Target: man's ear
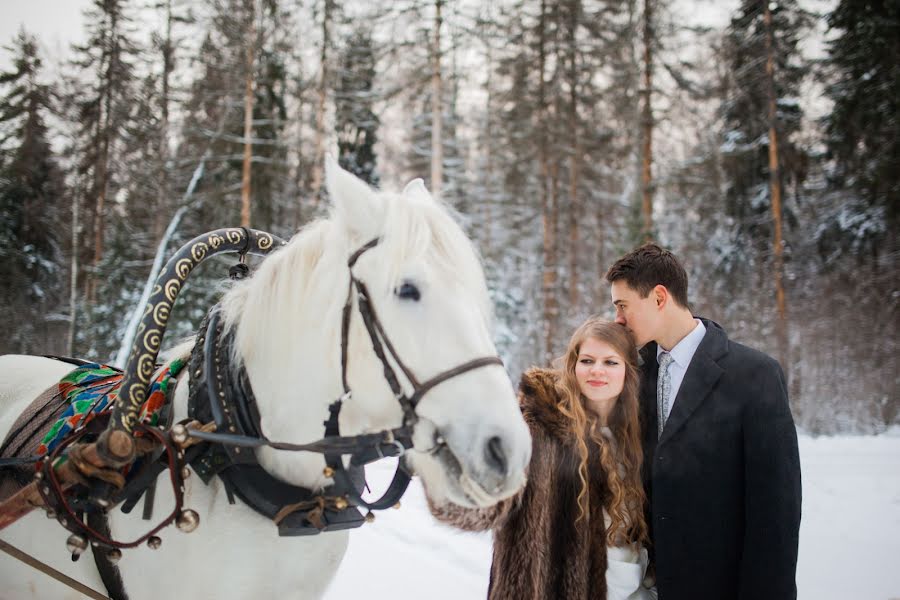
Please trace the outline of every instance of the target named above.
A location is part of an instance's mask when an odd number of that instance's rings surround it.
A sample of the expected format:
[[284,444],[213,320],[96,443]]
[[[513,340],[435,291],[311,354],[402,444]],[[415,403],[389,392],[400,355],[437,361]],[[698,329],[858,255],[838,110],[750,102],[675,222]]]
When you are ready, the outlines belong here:
[[658,283],[653,289],[651,293],[656,302],[657,307],[661,309],[666,306],[669,300],[669,295],[668,291],[666,287]]

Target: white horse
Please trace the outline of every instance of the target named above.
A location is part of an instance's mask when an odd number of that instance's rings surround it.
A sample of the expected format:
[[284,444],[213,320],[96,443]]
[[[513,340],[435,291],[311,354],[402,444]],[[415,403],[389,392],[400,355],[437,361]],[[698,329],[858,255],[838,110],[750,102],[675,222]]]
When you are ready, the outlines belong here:
[[[489,302],[483,273],[474,248],[444,207],[429,195],[420,179],[412,181],[401,194],[378,193],[330,161],[326,179],[332,202],[331,217],[309,224],[286,245],[263,261],[255,275],[228,291],[222,302],[226,327],[235,331],[235,353],[245,367],[257,399],[263,433],[271,440],[305,443],[322,438],[328,404],[341,395],[340,358],[341,314],[349,283],[348,257],[366,242],[379,237],[381,242],[360,256],[352,273],[367,286],[372,303],[398,354],[420,382],[477,357],[497,354],[489,330]],[[188,535],[171,527],[161,531],[162,547],[125,550],[119,566],[129,598],[319,598],[324,593],[349,543],[346,530],[303,537],[279,537],[273,523],[238,501],[231,505],[218,478],[208,486],[194,475],[186,480],[184,506],[200,513],[200,527]],[[523,484],[532,444],[506,372],[494,364],[464,373],[432,388],[418,404],[412,451],[406,457],[432,499],[470,507],[488,506],[515,493]],[[340,414],[342,436],[399,427],[403,414],[386,381],[359,314],[354,310],[349,331],[348,382],[354,393]],[[94,589],[104,590],[89,552],[74,563],[64,545],[69,532],[38,510],[0,532],[0,538]],[[72,368],[52,359],[11,355],[0,357],[0,440],[4,437],[22,409]],[[318,490],[329,484],[321,454],[257,449],[259,461],[270,474],[291,484]],[[80,594],[0,553],[0,598],[81,598]],[[139,509],[127,515],[115,508],[109,513],[113,539],[134,540],[150,530]],[[156,518],[172,509],[172,493],[164,471],[157,487]],[[187,376],[181,376],[174,398],[175,420],[186,418]],[[428,453],[440,435],[452,453]]]

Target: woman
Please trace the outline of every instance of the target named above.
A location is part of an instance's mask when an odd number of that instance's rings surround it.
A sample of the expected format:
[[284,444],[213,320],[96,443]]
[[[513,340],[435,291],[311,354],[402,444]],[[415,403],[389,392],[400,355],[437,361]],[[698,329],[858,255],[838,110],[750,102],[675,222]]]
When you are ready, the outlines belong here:
[[523,414],[532,434],[533,448],[527,485],[519,494],[488,509],[468,510],[449,505],[431,507],[437,518],[468,530],[494,529],[494,555],[488,596],[490,600],[584,599],[613,600],[650,598],[642,583],[647,561],[642,545],[648,535],[643,516],[644,495],[640,477],[642,455],[639,438],[637,353],[630,333],[622,326],[593,316],[575,331],[557,369],[532,368],[523,375],[519,395]]

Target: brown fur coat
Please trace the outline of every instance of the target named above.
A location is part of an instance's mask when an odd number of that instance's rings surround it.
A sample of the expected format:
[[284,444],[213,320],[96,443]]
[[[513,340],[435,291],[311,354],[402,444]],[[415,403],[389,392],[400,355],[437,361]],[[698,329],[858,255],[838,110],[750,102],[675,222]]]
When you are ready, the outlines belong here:
[[523,374],[519,394],[523,415],[531,431],[533,446],[527,484],[522,492],[492,508],[478,510],[462,509],[454,505],[430,506],[437,518],[463,529],[477,531],[492,529],[494,533],[494,552],[488,596],[490,600],[605,600],[607,593],[605,574],[607,566],[605,527],[602,509],[607,496],[606,477],[600,467],[599,454],[590,458],[590,515],[579,521],[578,495],[582,487],[578,475],[579,457],[566,417],[557,408],[559,397],[555,387],[556,375],[547,369],[532,369]]

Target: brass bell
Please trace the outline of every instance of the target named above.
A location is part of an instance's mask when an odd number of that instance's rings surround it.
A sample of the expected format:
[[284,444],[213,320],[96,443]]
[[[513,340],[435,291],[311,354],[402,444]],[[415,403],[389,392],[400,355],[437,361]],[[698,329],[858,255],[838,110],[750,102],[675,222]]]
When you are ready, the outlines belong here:
[[400,501],[398,501],[391,507],[395,509],[399,509],[401,508],[401,504]]
[[157,536],[152,536],[147,539],[147,544],[150,549],[156,550],[161,546],[162,542],[161,538]]
[[67,550],[72,554],[77,556],[83,553],[86,549],[88,545],[86,538],[77,534],[73,534],[68,537],[66,544]]
[[57,516],[55,511],[51,509],[47,509],[46,514],[47,518],[50,519],[56,519],[56,515]]
[[191,474],[191,470],[187,467],[183,467],[181,471],[181,476],[182,480],[185,480],[189,478]]
[[347,508],[348,507],[348,503],[346,499],[342,497],[339,497],[335,499],[334,503],[335,507],[339,510],[343,510]]
[[334,474],[334,470],[330,467],[326,466],[323,470],[323,475],[328,478],[332,478]]
[[193,532],[198,526],[200,521],[198,513],[195,510],[187,509],[180,512],[180,513],[176,519],[176,525],[179,530],[185,533]]
[[107,552],[106,556],[110,563],[114,565],[117,564],[122,557],[122,553],[120,549],[114,548]]
[[365,521],[368,523],[373,523],[375,519],[375,514],[371,511],[369,511],[365,516]]

